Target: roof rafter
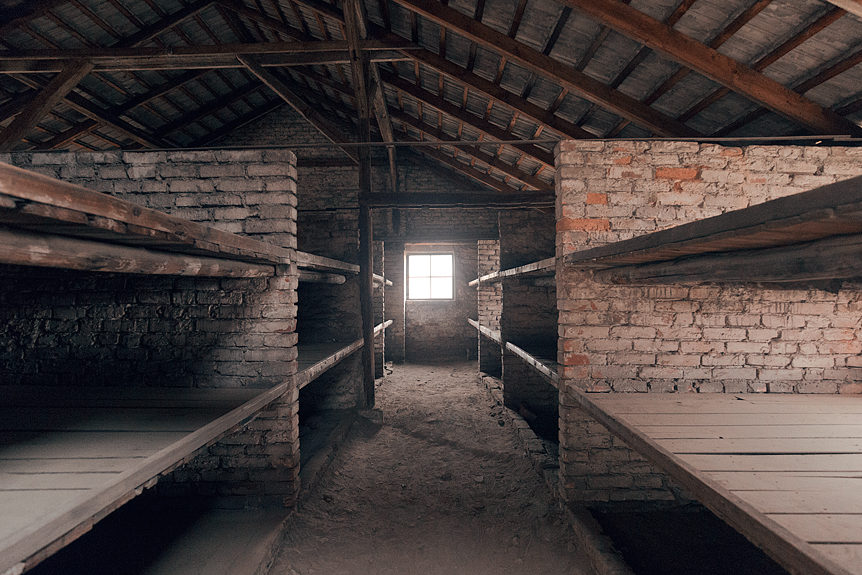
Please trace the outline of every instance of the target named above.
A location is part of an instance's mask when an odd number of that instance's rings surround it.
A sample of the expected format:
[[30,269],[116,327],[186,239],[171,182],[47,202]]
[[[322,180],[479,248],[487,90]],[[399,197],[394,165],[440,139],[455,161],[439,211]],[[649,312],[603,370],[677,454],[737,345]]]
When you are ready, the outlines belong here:
[[[661,22],[617,0],[557,0],[611,27],[619,32],[648,46],[751,99],[756,102],[818,133],[831,134],[862,134],[862,129],[840,117],[832,111],[819,105],[766,76],[681,33]],[[407,0],[393,0],[401,3]]]
[[565,88],[644,127],[663,136],[686,137],[697,137],[697,131],[685,125],[623,93],[613,89],[589,76],[575,70],[571,67],[486,26],[459,12],[434,0],[391,0],[404,8],[418,13],[436,23],[455,31],[469,39],[503,55],[508,59],[516,61],[529,70],[553,78]]
[[[336,127],[332,124],[283,81],[261,65],[253,57],[242,55],[237,58],[257,77],[332,142],[336,144],[348,143],[349,139]],[[359,163],[359,156],[355,148],[343,147],[342,151],[355,161]]]
[[74,89],[77,84],[92,70],[93,64],[88,61],[74,61],[68,63],[63,71],[53,78],[40,92],[15,118],[10,125],[0,133],[0,151],[9,151],[21,140],[25,137],[26,133],[34,126]]

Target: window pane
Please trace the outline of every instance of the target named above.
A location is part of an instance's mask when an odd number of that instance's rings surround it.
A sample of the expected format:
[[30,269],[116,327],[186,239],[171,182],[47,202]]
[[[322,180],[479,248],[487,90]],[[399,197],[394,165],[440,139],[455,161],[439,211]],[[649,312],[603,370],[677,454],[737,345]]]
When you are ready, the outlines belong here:
[[426,277],[427,278],[409,278],[408,289],[408,297],[411,299],[431,299],[431,283],[430,279]]
[[438,277],[452,276],[452,256],[447,254],[441,255],[430,255],[430,275]]
[[427,255],[410,255],[408,262],[409,275],[411,278],[418,277],[427,277],[431,275],[430,271],[431,267],[431,256]]
[[452,280],[450,276],[445,278],[431,278],[430,283],[430,288],[431,298],[436,299],[452,299],[453,295],[452,290]]

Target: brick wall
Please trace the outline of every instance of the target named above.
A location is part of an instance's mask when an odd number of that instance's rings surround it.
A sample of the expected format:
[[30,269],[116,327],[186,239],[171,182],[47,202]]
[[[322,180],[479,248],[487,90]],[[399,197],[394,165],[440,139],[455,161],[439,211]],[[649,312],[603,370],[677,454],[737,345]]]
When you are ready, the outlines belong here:
[[405,316],[405,352],[407,361],[422,361],[428,359],[476,359],[477,353],[475,330],[467,321],[467,317],[476,317],[477,311],[476,291],[467,284],[476,277],[476,265],[477,257],[476,242],[462,244],[407,246],[407,253],[436,252],[452,252],[454,256],[455,291],[453,300],[429,301],[407,301]]
[[[3,384],[213,387],[269,387],[290,378],[296,369],[296,266],[288,265],[272,278],[230,279],[107,274],[6,266],[0,269],[0,367]],[[181,217],[290,248],[295,247],[296,190],[294,156],[285,150],[61,153],[17,153],[0,157],[3,161]],[[208,452],[160,483],[164,491],[221,496],[241,496],[240,503],[292,502],[297,491],[298,443],[295,393],[289,392],[246,429],[208,448]]]
[[[500,331],[500,319],[502,311],[502,285],[498,282],[493,283],[483,283],[477,286],[478,313],[477,317],[480,325],[495,331]],[[479,371],[498,378],[502,376],[502,353],[500,344],[480,334],[478,338]],[[500,270],[500,240],[478,240],[477,247],[478,256],[477,263],[477,278]]]
[[405,288],[404,281],[405,243],[386,241],[385,246],[384,262],[385,270],[384,276],[394,285],[385,287],[385,309],[386,319],[393,319],[393,324],[385,331],[385,341],[386,359],[395,363],[403,363],[405,359]]
[[[568,499],[596,503],[617,500],[658,500],[685,498],[665,477],[579,409],[567,389],[572,386],[592,392],[862,393],[859,328],[862,323],[862,296],[857,283],[845,282],[832,291],[809,288],[768,289],[742,284],[718,285],[614,286],[596,283],[590,274],[559,268],[557,277],[560,339],[558,358],[562,364],[561,447],[562,493]],[[742,148],[693,143],[693,142],[563,142],[557,149],[557,255],[628,238],[731,211],[862,174],[862,149],[838,147],[752,146]]]
[[[384,321],[385,315],[384,304],[385,290],[385,286],[381,284],[375,284],[373,292],[373,310],[374,326],[379,325]],[[384,376],[385,346],[385,336],[381,335],[375,337],[374,347],[375,359],[375,378],[380,378]],[[383,276],[385,271],[384,260],[384,242],[373,242],[373,273]]]

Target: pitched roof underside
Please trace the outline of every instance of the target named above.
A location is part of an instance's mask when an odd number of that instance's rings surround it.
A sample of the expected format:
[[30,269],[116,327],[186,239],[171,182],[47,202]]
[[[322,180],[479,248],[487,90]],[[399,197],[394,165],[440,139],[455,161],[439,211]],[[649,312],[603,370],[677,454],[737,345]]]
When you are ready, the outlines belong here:
[[[553,140],[566,138],[759,137],[862,134],[862,19],[822,0],[610,0],[365,0],[369,39],[395,141],[493,141],[479,146],[414,147],[416,152],[500,192],[548,191],[554,185]],[[350,142],[357,119],[357,94],[347,53],[348,36],[342,3],[313,0],[40,0],[7,4],[0,17],[0,79],[0,150],[200,148],[285,104],[317,112],[311,123],[333,127],[335,141]],[[645,20],[659,35],[639,38],[616,19]],[[283,90],[235,56],[240,51],[261,63]],[[71,56],[93,63],[78,81]],[[55,102],[44,96],[61,86],[64,73],[73,77]],[[769,99],[768,93],[782,93],[786,104]],[[512,145],[519,140],[544,140],[536,144]]]

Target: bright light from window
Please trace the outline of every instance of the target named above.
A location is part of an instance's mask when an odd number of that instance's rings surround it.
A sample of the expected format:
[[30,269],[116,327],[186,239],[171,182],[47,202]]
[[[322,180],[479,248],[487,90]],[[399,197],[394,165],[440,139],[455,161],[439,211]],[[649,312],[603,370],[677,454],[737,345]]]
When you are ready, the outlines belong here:
[[408,256],[407,267],[408,271],[407,298],[411,300],[428,299],[453,299],[453,254],[417,254]]

